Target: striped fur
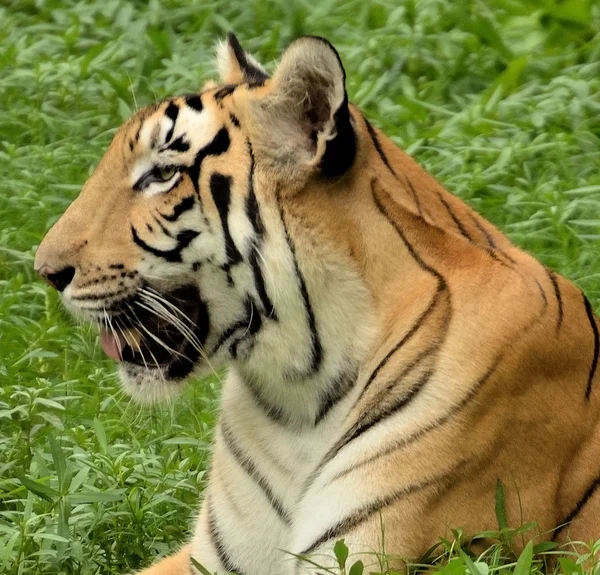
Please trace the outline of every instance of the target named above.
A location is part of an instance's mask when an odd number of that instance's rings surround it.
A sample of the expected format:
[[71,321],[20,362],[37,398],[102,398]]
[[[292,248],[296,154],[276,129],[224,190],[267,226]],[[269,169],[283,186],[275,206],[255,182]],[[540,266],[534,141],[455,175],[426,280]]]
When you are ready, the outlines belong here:
[[228,364],[209,483],[191,542],[178,554],[144,572],[150,575],[195,574],[190,555],[212,572],[245,575],[295,575],[320,572],[285,553],[316,554],[330,566],[332,544],[341,537],[375,570],[384,528],[386,551],[397,556],[418,557],[452,526],[469,533],[495,527],[494,494],[498,478],[506,487],[509,522],[536,521],[541,538],[589,540],[600,536],[600,397],[596,376],[600,343],[597,322],[588,301],[573,285],[512,245],[497,229],[438,184],[347,102],[340,59],[327,41],[308,37],[291,44],[272,78],[231,38],[218,50],[223,85],[162,102],[137,114],[120,129],[104,158],[76,200],[44,240],[36,256],[36,267],[76,270],[62,294],[67,307],[84,318],[99,321],[112,313],[117,326],[131,309],[170,307],[160,296],[189,285],[198,293],[201,314],[179,320],[199,344],[165,365],[120,362],[124,387],[141,401],[153,401],[177,391],[190,376]]

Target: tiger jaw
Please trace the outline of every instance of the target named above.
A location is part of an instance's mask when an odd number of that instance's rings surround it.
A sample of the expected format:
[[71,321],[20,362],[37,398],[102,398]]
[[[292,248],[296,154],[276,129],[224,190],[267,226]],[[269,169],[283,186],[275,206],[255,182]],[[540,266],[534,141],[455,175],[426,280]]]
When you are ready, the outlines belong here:
[[165,294],[146,288],[141,289],[135,297],[122,308],[121,313],[106,316],[101,329],[101,345],[107,355],[121,364],[121,371],[126,377],[139,379],[140,368],[147,372],[145,379],[149,378],[154,371],[155,376],[168,381],[180,381],[186,378],[194,369],[200,360],[209,329],[209,317],[207,307],[194,286],[186,286]]

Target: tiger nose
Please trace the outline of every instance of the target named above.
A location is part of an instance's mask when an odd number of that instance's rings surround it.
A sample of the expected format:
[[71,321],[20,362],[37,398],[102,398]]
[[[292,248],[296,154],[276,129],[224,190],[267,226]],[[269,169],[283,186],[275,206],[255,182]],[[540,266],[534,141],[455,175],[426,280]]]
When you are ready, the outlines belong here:
[[48,265],[43,265],[39,268],[38,272],[42,279],[60,292],[61,292],[70,284],[74,277],[75,273],[75,268],[70,265],[59,270],[56,270]]

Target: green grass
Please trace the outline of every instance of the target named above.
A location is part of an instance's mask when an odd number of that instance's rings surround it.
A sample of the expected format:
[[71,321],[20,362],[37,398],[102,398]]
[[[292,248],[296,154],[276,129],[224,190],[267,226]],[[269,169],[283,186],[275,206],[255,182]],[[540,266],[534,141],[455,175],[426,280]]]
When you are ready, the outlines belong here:
[[[120,391],[111,363],[102,357],[94,331],[74,324],[61,309],[56,295],[38,283],[32,271],[33,253],[43,234],[70,202],[99,159],[119,123],[138,107],[168,95],[198,89],[213,75],[212,46],[229,29],[235,30],[244,44],[269,66],[291,39],[305,33],[327,36],[339,49],[347,68],[350,97],[373,120],[454,192],[473,205],[523,247],[582,287],[597,307],[600,300],[600,5],[590,0],[374,0],[307,0],[155,1],[100,0],[15,0],[0,11],[0,574],[124,574],[175,548],[186,536],[203,485],[220,382],[200,381],[172,406],[148,410],[130,404]],[[500,535],[482,560],[470,559],[451,536],[435,563],[444,575],[502,572],[528,573],[545,569],[546,548],[520,562]],[[564,573],[581,572],[574,558],[559,567]]]

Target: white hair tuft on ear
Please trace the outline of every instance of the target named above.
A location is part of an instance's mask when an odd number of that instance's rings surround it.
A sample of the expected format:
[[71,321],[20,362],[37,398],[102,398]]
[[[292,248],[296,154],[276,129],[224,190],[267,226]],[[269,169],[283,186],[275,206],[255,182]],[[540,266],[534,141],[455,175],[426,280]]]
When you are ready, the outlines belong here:
[[216,58],[217,68],[222,81],[227,84],[235,84],[245,82],[263,82],[268,79],[268,75],[258,61],[249,54],[245,52],[234,34],[230,32],[227,36],[227,39],[218,43],[216,47]]
[[226,77],[227,78],[232,76],[236,71],[233,67],[233,63],[230,56],[228,44],[226,40],[220,40],[215,47],[215,51],[217,70],[220,77],[224,82]]

